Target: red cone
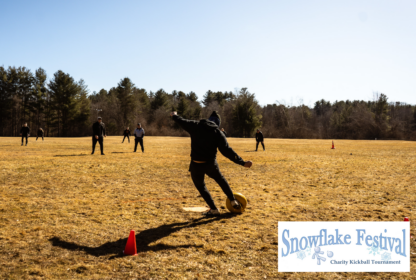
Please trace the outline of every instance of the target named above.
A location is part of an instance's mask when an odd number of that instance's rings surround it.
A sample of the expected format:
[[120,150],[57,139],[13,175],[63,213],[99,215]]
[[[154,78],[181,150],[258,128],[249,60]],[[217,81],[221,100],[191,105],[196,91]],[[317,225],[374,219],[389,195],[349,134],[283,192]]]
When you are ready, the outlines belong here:
[[333,140],[332,142],[332,148],[330,149],[335,149],[334,142]]
[[409,219],[410,218],[406,217],[405,216],[404,221],[409,221]]
[[133,230],[131,230],[127,242],[125,249],[123,252],[124,255],[133,255],[133,256],[137,255],[137,249],[136,244],[135,231]]

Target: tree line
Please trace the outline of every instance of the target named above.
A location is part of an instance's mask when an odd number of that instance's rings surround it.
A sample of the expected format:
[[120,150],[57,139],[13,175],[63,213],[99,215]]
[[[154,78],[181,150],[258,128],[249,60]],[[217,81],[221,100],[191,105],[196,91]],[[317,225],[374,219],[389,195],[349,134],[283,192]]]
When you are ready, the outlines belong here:
[[126,127],[134,128],[139,121],[145,129],[148,136],[183,136],[188,135],[170,120],[169,113],[173,111],[186,118],[196,120],[208,117],[214,109],[221,115],[221,125],[230,137],[253,137],[256,129],[261,129],[265,137],[276,138],[299,138],[322,139],[334,138],[353,139],[391,139],[416,140],[416,106],[398,102],[389,102],[386,94],[376,94],[372,101],[353,100],[331,102],[319,99],[312,108],[303,104],[291,105],[278,103],[261,106],[253,93],[249,92],[247,88],[233,91],[207,91],[200,101],[194,92],[187,93],[175,90],[169,94],[162,89],[155,92],[139,88],[128,78],[124,78],[114,87],[91,93],[83,80],[76,81],[69,74],[59,70],[49,80],[44,69],[40,68],[33,72],[24,67],[0,67],[0,136],[18,136],[23,123],[27,122],[33,133],[42,126],[47,137],[74,137],[91,135],[91,125],[100,115],[105,123],[108,135],[120,135]]

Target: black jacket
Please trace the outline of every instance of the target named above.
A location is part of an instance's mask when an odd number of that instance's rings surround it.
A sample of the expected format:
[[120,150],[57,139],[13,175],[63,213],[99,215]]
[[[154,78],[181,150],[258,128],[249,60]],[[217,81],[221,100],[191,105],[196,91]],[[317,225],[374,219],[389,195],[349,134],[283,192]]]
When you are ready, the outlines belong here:
[[99,135],[97,136],[102,137],[105,135],[106,135],[105,128],[105,124],[103,122],[99,123],[98,121],[94,123],[92,129],[93,127],[93,136]]
[[37,133],[38,136],[41,137],[44,135],[44,131],[42,130],[38,130]]
[[24,127],[24,125],[21,129],[20,134],[21,132],[22,136],[28,136],[30,133],[30,128],[28,127]]
[[262,132],[260,131],[258,134],[256,131],[256,141],[258,142],[262,142],[264,139]]
[[227,138],[227,134],[226,131],[222,131],[222,132]]
[[123,135],[126,136],[130,136],[131,135],[130,130],[126,130],[128,129],[124,130]]
[[197,161],[213,161],[216,159],[217,149],[226,157],[235,163],[244,166],[245,162],[228,144],[226,138],[215,123],[206,119],[198,121],[184,119],[179,116],[175,115],[171,118],[191,135],[191,159]]

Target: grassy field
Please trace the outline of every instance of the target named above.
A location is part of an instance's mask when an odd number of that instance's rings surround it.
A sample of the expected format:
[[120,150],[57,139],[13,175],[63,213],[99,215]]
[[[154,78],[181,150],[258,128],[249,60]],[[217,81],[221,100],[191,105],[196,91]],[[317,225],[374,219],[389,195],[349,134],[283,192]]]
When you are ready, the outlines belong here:
[[[335,141],[336,149],[331,151],[331,140],[292,140],[266,139],[266,151],[254,152],[255,143],[253,139],[229,139],[230,144],[244,160],[251,160],[255,163],[250,170],[232,163],[219,154],[218,160],[223,173],[229,181],[234,191],[244,193],[250,201],[247,210],[243,215],[230,215],[225,208],[225,195],[211,179],[207,179],[207,184],[217,204],[223,206],[220,218],[202,219],[200,214],[182,211],[182,207],[205,205],[192,183],[188,170],[190,159],[190,138],[145,137],[145,153],[133,153],[133,143],[121,143],[121,137],[106,137],[105,142],[105,156],[91,154],[91,137],[61,139],[47,137],[43,143],[30,138],[28,147],[20,147],[20,138],[0,138],[0,264],[0,279],[7,279],[277,279],[416,279],[416,254],[411,254],[411,273],[278,273],[277,268],[277,221],[402,221],[406,215],[413,221],[416,217],[412,211],[416,202],[416,143],[400,141]],[[135,229],[139,256],[122,257],[122,254],[130,229]],[[415,240],[411,239],[411,252],[416,253]],[[412,221],[411,232],[415,234]]]

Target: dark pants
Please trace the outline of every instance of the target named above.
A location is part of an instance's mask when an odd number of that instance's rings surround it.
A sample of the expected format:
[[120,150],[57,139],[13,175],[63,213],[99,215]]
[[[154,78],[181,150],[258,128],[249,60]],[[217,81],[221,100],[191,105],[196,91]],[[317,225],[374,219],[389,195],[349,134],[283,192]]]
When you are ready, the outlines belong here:
[[144,152],[143,139],[144,138],[136,137],[135,140],[135,145],[134,152],[136,152],[138,143],[140,143],[141,148],[142,152]]
[[191,162],[189,170],[191,174],[192,179],[196,187],[205,201],[212,210],[217,210],[217,208],[210,194],[210,193],[206,187],[204,180],[205,174],[216,181],[217,184],[221,187],[223,191],[226,195],[231,201],[235,200],[233,193],[227,181],[220,172],[218,164],[216,160],[212,162],[200,163],[196,163],[192,161]]
[[36,137],[36,141],[37,141],[39,137],[43,138],[41,139],[44,140],[44,136],[38,136]]
[[26,146],[28,143],[28,135],[22,135],[22,139],[21,140],[23,146],[24,140],[25,138],[26,140]]
[[[258,148],[260,142],[258,141],[257,141],[256,146],[256,150],[257,152]],[[263,142],[261,142],[261,144],[263,148],[264,151],[265,149],[265,147]]]
[[129,135],[124,135],[124,137],[122,142],[123,144],[126,137],[128,138],[128,140],[129,144],[130,142]]
[[97,139],[95,138],[97,137],[93,136],[93,140],[92,153],[96,152],[95,151],[95,147],[97,143],[98,142],[100,146],[101,153],[103,154],[103,138],[102,136]]

